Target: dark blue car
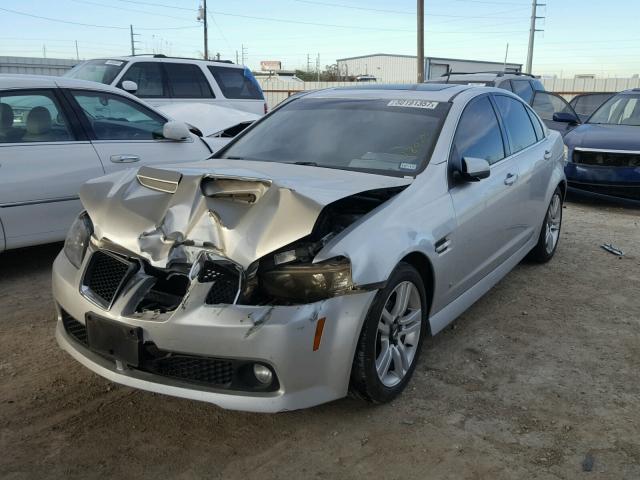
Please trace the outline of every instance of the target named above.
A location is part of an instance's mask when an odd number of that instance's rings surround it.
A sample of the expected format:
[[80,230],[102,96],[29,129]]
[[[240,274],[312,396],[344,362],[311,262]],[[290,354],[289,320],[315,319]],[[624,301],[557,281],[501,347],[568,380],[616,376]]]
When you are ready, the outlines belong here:
[[565,170],[569,186],[595,193],[636,200],[640,200],[640,89],[632,89],[615,95],[599,107],[586,122],[567,133],[564,139],[567,150],[567,163]]

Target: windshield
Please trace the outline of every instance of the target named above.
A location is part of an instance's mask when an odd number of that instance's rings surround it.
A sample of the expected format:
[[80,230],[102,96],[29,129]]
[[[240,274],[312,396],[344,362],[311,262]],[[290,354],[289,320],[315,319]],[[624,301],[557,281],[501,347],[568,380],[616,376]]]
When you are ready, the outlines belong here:
[[302,98],[292,101],[275,111],[222,152],[221,158],[239,159],[302,164],[339,169],[363,171],[401,176],[417,174],[426,163],[434,146],[449,108],[449,103],[409,99],[351,99]]
[[640,95],[623,94],[614,96],[602,105],[589,119],[587,123],[594,124],[629,125],[636,126],[640,126]]
[[97,82],[110,85],[122,69],[123,69],[127,62],[119,60],[102,59],[98,60],[92,60],[81,63],[65,74],[65,76],[77,79]]

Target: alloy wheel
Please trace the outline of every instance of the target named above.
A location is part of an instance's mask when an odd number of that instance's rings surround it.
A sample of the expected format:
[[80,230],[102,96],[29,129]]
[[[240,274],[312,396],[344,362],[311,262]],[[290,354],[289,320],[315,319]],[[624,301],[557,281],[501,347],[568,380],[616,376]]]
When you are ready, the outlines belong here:
[[408,372],[414,360],[419,343],[422,324],[422,307],[420,294],[417,287],[411,281],[405,281],[398,284],[390,294],[385,303],[379,320],[376,338],[376,360],[375,364],[378,377],[386,387],[392,387],[401,382]]
[[562,202],[559,194],[555,193],[552,198],[547,214],[545,225],[545,248],[547,253],[551,254],[557,245],[559,237],[562,211]]

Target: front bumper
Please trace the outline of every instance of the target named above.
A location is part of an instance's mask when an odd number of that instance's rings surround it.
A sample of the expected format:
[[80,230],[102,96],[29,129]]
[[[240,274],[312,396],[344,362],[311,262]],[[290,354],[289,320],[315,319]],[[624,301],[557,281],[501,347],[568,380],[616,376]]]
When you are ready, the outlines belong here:
[[640,200],[640,167],[619,167],[587,165],[570,162],[565,166],[565,172],[569,186],[579,189],[595,193],[637,200]]
[[[170,315],[157,318],[133,318],[120,316],[116,305],[109,311],[103,311],[79,293],[80,272],[61,253],[54,262],[52,285],[58,313],[56,336],[59,345],[87,368],[114,382],[136,388],[174,396],[209,402],[228,409],[262,412],[274,412],[304,408],[346,396],[354,352],[362,324],[376,292],[372,291],[337,297],[305,305],[278,306],[207,305],[193,299],[185,303]],[[262,362],[272,367],[278,379],[279,390],[271,392],[257,392],[220,389],[153,374],[128,367],[95,353],[69,335],[64,329],[61,319],[61,308],[79,322],[84,323],[85,315],[90,312],[127,325],[142,328],[144,342],[152,342],[160,349],[184,354]],[[313,347],[317,319],[326,318],[319,348],[314,352]]]

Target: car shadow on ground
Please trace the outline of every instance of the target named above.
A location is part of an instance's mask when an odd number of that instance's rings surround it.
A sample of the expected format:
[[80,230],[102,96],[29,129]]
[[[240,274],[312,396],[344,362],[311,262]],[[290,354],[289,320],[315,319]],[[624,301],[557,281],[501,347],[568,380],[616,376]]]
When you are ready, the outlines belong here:
[[598,194],[570,188],[566,196],[566,200],[573,203],[599,207],[607,207],[633,209],[640,209],[640,200],[634,200]]
[[57,255],[63,247],[62,243],[49,244],[6,251],[0,254],[0,279],[3,281],[14,281],[22,277],[27,277],[36,272],[50,271],[54,260]]

